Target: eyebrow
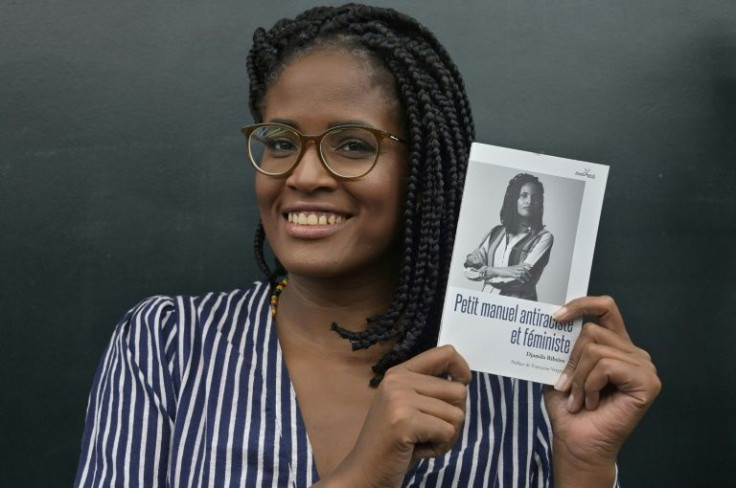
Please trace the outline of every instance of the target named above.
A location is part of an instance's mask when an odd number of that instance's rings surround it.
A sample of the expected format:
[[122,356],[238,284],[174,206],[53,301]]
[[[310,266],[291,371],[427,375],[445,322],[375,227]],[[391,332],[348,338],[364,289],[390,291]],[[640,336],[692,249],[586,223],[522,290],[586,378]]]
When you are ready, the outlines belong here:
[[[338,126],[347,125],[354,125],[371,128],[376,128],[371,124],[366,122],[366,121],[358,119],[350,119],[332,122],[327,125],[327,130]],[[290,119],[286,119],[276,118],[269,121],[271,123],[277,123],[289,126],[297,130],[301,130],[299,123]]]

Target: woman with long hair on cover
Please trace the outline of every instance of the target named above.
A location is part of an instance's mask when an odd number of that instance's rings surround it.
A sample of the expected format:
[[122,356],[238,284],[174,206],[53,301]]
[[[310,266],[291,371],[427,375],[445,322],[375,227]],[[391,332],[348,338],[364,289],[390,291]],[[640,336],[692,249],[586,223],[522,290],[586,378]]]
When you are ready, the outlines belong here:
[[544,187],[537,177],[526,173],[519,173],[509,181],[500,213],[500,224],[493,227],[483,239],[478,247],[467,256],[465,263],[465,274],[468,279],[483,282],[483,291],[496,294],[537,301],[536,286],[549,260],[553,242],[553,236],[543,225],[544,201]]

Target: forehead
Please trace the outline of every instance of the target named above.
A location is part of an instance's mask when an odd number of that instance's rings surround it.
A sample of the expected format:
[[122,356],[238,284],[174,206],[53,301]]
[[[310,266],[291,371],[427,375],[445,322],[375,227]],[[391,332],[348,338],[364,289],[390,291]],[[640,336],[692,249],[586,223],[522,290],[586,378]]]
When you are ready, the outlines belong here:
[[385,71],[372,63],[363,55],[357,55],[342,49],[326,48],[295,57],[286,65],[272,82],[264,98],[263,111],[264,120],[268,121],[276,119],[295,122],[299,126],[315,125],[343,121],[360,121],[387,130],[397,130],[399,116],[392,77],[388,75],[389,83],[379,81],[386,77],[376,75],[376,70]]
[[523,184],[520,190],[521,193],[538,193],[539,189],[537,184],[530,182],[528,182]]

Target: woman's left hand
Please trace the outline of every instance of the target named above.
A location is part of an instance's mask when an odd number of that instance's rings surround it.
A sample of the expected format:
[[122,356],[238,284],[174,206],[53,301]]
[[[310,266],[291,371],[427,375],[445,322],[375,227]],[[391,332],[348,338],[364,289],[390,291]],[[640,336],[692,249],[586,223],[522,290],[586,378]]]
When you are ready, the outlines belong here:
[[597,323],[586,323],[571,353],[570,360],[556,386],[545,391],[545,402],[552,424],[554,436],[553,454],[557,487],[572,484],[583,486],[580,482],[585,479],[591,483],[595,480],[609,480],[615,472],[615,461],[623,444],[659,393],[661,384],[649,354],[631,341],[618,308],[611,297],[581,297],[571,301],[556,313],[556,320],[564,322],[585,316],[594,318]]

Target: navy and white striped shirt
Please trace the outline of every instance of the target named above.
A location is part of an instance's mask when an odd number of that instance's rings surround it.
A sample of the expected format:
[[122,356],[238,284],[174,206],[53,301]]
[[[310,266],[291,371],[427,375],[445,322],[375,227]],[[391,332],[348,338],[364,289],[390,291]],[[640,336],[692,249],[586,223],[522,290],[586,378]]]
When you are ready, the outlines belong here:
[[[118,325],[98,369],[90,396],[76,486],[121,486],[306,487],[319,480],[310,445],[269,310],[268,284],[256,283],[248,289],[195,297],[151,297],[130,310]],[[440,458],[422,460],[405,476],[404,487],[435,486],[551,487],[551,428],[543,403],[541,385],[475,372],[470,384],[465,424],[462,433],[453,449]]]

